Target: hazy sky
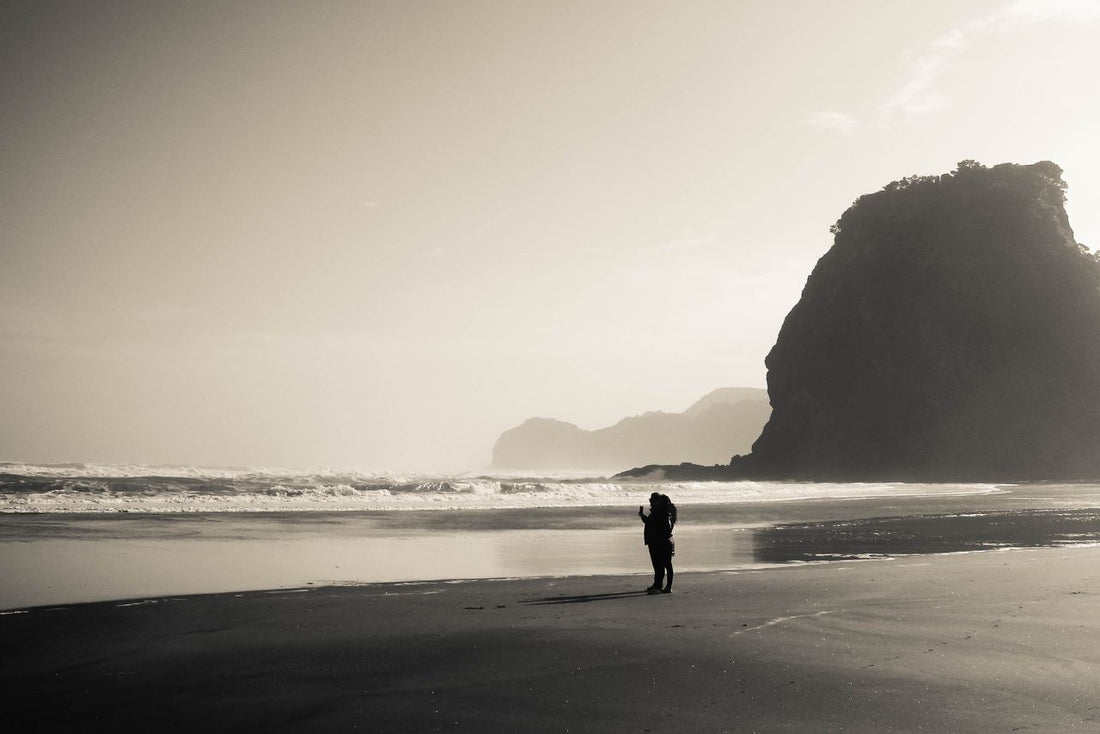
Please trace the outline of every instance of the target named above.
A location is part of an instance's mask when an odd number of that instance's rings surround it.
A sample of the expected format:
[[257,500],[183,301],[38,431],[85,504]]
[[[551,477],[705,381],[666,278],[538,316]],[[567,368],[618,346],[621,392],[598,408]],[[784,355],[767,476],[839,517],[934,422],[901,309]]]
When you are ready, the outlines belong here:
[[832,245],[828,228],[856,197],[906,175],[943,173],[969,157],[988,164],[1053,160],[1065,168],[1071,222],[1085,246],[1100,248],[1100,2],[949,0],[664,1],[214,2],[6,2],[0,15],[0,460],[221,464],[409,470],[480,469],[498,433],[532,416],[552,416],[592,429],[647,410],[680,411],[717,386],[765,386],[764,359],[815,262]]

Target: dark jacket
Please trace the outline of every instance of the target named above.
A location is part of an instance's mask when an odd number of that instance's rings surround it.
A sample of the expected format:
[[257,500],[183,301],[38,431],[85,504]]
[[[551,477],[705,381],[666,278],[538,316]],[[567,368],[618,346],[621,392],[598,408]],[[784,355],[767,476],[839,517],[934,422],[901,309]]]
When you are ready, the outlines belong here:
[[644,541],[646,545],[667,544],[672,534],[672,524],[668,510],[664,508],[654,508],[649,516],[639,513],[642,520],[645,524],[644,533]]

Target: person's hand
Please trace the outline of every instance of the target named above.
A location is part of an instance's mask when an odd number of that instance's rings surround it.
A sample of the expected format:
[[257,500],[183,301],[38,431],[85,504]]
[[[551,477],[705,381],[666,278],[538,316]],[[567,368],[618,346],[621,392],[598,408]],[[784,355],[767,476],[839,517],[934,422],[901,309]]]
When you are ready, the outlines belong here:
[[639,506],[638,513],[639,515],[643,515],[644,514],[644,510],[643,506]]

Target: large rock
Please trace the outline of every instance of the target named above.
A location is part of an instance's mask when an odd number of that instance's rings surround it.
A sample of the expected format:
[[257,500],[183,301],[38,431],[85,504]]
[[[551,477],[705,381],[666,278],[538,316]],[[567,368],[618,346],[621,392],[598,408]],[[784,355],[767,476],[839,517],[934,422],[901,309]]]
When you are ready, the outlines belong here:
[[501,435],[493,448],[492,465],[496,468],[546,470],[607,470],[635,464],[672,461],[719,462],[727,464],[732,453],[748,451],[767,419],[770,411],[765,390],[753,388],[722,388],[705,396],[682,413],[651,412],[621,420],[613,426],[592,431],[582,429],[570,423],[547,418],[533,418]]
[[1027,166],[1004,164],[989,169],[965,160],[954,173],[906,179],[860,199],[834,224],[835,244],[818,262],[766,361],[772,414],[750,455],[733,458],[732,475],[766,478],[853,480],[881,479],[974,481],[1100,478],[1100,268],[1097,258],[1076,242],[1063,206],[1065,188],[1059,167],[1047,161]]

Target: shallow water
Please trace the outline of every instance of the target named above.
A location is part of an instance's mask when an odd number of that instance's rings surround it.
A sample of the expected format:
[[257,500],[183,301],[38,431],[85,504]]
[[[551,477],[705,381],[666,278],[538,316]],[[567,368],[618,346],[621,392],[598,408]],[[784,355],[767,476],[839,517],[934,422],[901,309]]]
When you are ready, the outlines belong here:
[[[641,573],[648,570],[648,558],[638,527],[598,530],[558,530],[376,531],[356,536],[357,523],[351,522],[325,534],[300,530],[246,538],[105,538],[49,538],[1,542],[0,573],[6,581],[0,588],[0,608],[134,597],[320,585],[426,580]],[[745,528],[687,528],[677,533],[678,561],[684,569],[711,570],[752,563],[752,531]]]

